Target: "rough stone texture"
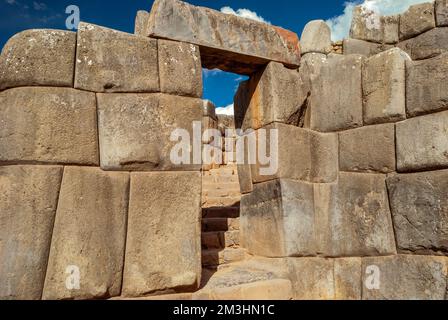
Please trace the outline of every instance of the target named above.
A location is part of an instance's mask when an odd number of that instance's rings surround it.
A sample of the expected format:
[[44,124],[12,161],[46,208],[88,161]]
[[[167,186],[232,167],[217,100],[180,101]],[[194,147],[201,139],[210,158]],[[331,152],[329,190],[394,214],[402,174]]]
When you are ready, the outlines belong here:
[[7,88],[25,86],[54,86],[73,87],[73,82],[76,40],[76,34],[72,32],[56,30],[43,29],[41,30],[29,30],[21,32],[12,37],[4,46],[0,58],[0,90]]
[[372,124],[388,122],[395,122],[406,118],[406,62],[410,60],[409,56],[398,48],[395,48],[374,56],[366,60],[362,72],[364,108],[364,124]]
[[262,70],[257,73],[247,82],[243,82],[235,97],[235,111],[236,127],[244,130],[251,129],[258,129],[273,122],[278,122],[296,125],[297,126],[303,126],[304,116],[307,106],[310,89],[310,85],[309,81],[295,70],[286,69],[281,63],[271,62]]
[[448,254],[448,170],[442,171],[427,172],[408,174],[401,174],[388,178],[387,182],[398,248],[404,251],[410,251],[421,254]]
[[[444,300],[446,295],[447,281],[447,273],[448,259],[441,257],[406,255],[400,255],[389,257],[377,257],[363,258],[362,264],[363,284],[363,300]],[[372,275],[366,272],[368,266],[375,266],[379,268],[379,282],[380,286],[379,290],[369,290],[365,284],[371,284],[370,278]]]
[[409,116],[415,116],[427,113],[440,111],[448,109],[448,83],[447,79],[448,67],[448,52],[434,58],[421,61],[407,62],[407,112]]
[[123,284],[123,296],[139,296],[158,291],[180,290],[185,291],[197,289],[200,283],[201,271],[201,231],[200,227],[201,207],[201,174],[197,172],[181,172],[177,173],[131,173],[131,187],[127,243]]
[[216,107],[211,100],[203,100],[203,116],[212,118],[216,120],[217,121],[218,119],[216,113]]
[[339,135],[339,158],[340,170],[345,171],[352,171],[389,173],[395,171],[396,164],[395,151],[395,128],[394,124],[382,124],[378,125],[368,126],[342,132]]
[[396,136],[397,168],[399,172],[410,171],[418,171],[431,169],[444,168],[448,167],[448,141],[447,137],[448,127],[448,111],[414,118],[396,124]]
[[91,24],[80,22],[78,31],[76,65],[75,80],[75,88],[97,92],[156,92],[160,91],[158,68],[157,40],[125,33]]
[[[160,94],[98,94],[99,136],[101,155],[101,167],[106,170],[136,170],[143,171],[200,170],[202,164],[176,164],[171,162],[170,155],[179,141],[173,142],[169,140],[174,129],[185,129],[190,135],[190,141],[192,141],[193,121],[202,121],[202,107],[203,103],[200,99]],[[186,150],[189,156],[190,163],[193,163],[193,150]],[[198,150],[202,149],[200,144]]]
[[[249,19],[245,19],[234,15],[221,13],[208,8],[198,7],[176,0],[156,0],[153,5],[150,17],[149,34],[154,37],[186,42],[195,44],[200,46],[203,66],[208,69],[218,68],[227,71],[243,74],[251,74],[254,70],[270,61],[276,61],[297,69],[300,63],[300,51],[298,37],[294,32]],[[258,39],[263,41],[253,41]]]
[[312,86],[310,124],[311,129],[325,132],[342,130],[362,126],[363,122],[361,69],[363,61],[363,57],[359,55],[336,55],[328,59],[321,69],[321,76],[314,81]]
[[[127,213],[129,192],[129,173],[105,173],[98,168],[76,167],[65,167],[64,172],[55,222],[43,295],[43,299],[83,299],[106,298],[120,295],[125,245]],[[68,266],[78,266],[80,273],[80,290],[67,290],[66,283],[68,275],[67,270]]]
[[[267,155],[277,152],[278,157],[272,156],[273,160],[277,160],[278,164],[278,170],[274,173],[265,171],[269,168],[269,165],[264,165],[258,157],[256,164],[252,165],[252,178],[254,183],[258,183],[281,178],[325,183],[337,180],[338,166],[338,139],[337,134],[329,133],[320,133],[288,125],[275,123],[255,132],[257,136],[258,149],[263,148],[266,140],[266,145]],[[275,139],[273,138],[274,130],[277,130],[278,142],[278,150],[274,148]],[[271,168],[274,167],[274,162],[270,162]],[[283,141],[291,141],[288,143],[280,143]],[[262,136],[265,131],[266,139]]]
[[253,191],[253,185],[252,180],[251,169],[250,165],[244,164],[239,164],[238,167],[238,173],[240,188],[241,194],[245,194],[249,193]]
[[436,22],[437,26],[448,26],[448,1],[446,0],[436,0],[435,3]]
[[405,41],[400,42],[398,45],[401,49],[409,54],[413,60],[418,60],[427,59],[448,51],[448,28],[438,28],[432,29],[414,38],[409,39]]
[[330,184],[315,184],[314,191],[317,243],[319,247],[317,252],[330,257],[387,255],[396,253],[394,236],[385,181],[385,175],[375,174],[345,173],[341,171],[338,183]]
[[377,13],[362,6],[356,6],[353,11],[353,15],[351,27],[350,32],[350,37],[356,39],[379,43],[383,43],[383,36],[381,18]]
[[334,281],[335,289],[334,291],[336,300],[360,300],[362,296],[361,273],[362,262],[361,258],[344,258],[340,259],[334,259]]
[[349,39],[343,39],[343,49],[344,55],[351,55],[353,54],[362,55],[366,57],[370,57],[379,53],[393,48],[393,45],[388,45],[369,42],[357,39]]
[[202,84],[202,72],[200,52],[198,46],[191,44],[166,40],[158,40],[158,52],[159,66],[160,86],[161,92],[184,96],[188,96],[201,98],[203,93]]
[[290,272],[290,275],[293,288],[293,298],[296,300],[329,300],[334,299],[335,295],[334,263],[331,259],[314,258],[288,258],[287,260]]
[[141,36],[148,37],[149,35],[149,16],[150,16],[149,12],[148,12],[144,10],[139,10],[137,13],[135,20],[134,34]]
[[241,200],[241,222],[240,230],[242,246],[248,250],[251,254],[268,257],[307,256],[315,254],[314,219],[313,196],[313,188],[312,184],[283,179],[255,185],[252,193],[243,196]]
[[331,35],[331,31],[328,25],[322,20],[313,20],[308,23],[305,27],[302,33],[300,41],[301,48],[302,54],[310,53],[313,52],[327,54],[331,52],[332,48]]
[[0,300],[11,299],[37,300],[41,298],[45,275],[54,219],[56,210],[60,184],[62,176],[62,167],[50,166],[12,166],[8,167],[0,167],[0,219]]
[[97,165],[99,161],[97,139],[96,103],[94,94],[67,88],[27,87],[6,90],[0,93],[0,162],[12,163],[23,162],[55,163],[93,165]]
[[327,55],[319,53],[309,53],[302,56],[301,62],[301,66],[299,70],[300,74],[304,79],[308,78],[312,87],[314,81],[316,77],[320,75],[320,71],[322,67],[326,62],[327,58]]
[[383,31],[383,42],[387,44],[395,44],[399,42],[399,22],[400,18],[399,15],[395,15],[391,16],[383,16],[382,15],[381,20]]
[[404,13],[400,15],[400,24],[399,31],[400,35],[400,40],[404,40],[418,35],[424,32],[436,27],[435,19],[434,4],[432,1],[427,3],[417,4],[409,7],[409,9]]

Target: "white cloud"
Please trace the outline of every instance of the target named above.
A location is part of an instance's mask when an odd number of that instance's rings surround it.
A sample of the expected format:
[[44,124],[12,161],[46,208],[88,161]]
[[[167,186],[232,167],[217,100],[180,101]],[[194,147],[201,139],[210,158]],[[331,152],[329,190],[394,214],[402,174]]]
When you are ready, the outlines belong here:
[[401,13],[407,10],[412,5],[427,2],[430,0],[364,0],[362,1],[350,1],[345,3],[344,13],[341,15],[330,19],[326,21],[332,31],[332,37],[333,41],[345,39],[349,34],[354,6],[361,4],[366,8],[374,11],[381,15],[391,15]]
[[43,11],[47,9],[47,7],[45,3],[41,2],[40,3],[35,1],[33,1],[33,8],[37,11]]
[[10,5],[18,4],[16,0],[5,0],[6,3]]
[[244,8],[236,10],[236,11],[227,5],[226,7],[221,8],[221,10],[220,10],[222,13],[235,15],[241,17],[250,19],[269,24],[271,24],[271,23],[260,16],[255,12],[248,9],[244,9]]
[[216,114],[223,115],[234,115],[234,105],[232,104],[225,107],[216,108]]
[[203,77],[206,78],[215,76],[223,72],[222,70],[218,69],[209,69],[203,68]]

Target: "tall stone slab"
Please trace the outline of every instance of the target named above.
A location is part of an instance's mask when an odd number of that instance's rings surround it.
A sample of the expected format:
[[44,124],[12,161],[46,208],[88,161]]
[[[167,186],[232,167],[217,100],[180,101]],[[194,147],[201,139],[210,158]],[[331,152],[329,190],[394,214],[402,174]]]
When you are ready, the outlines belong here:
[[289,67],[296,68],[300,65],[300,52],[298,36],[290,31],[253,20],[219,12],[208,8],[194,6],[178,0],[156,0],[153,5],[149,19],[149,31],[144,33],[153,37],[185,42],[195,44],[200,46],[203,67],[210,69],[218,68],[227,71],[243,74],[250,74],[259,67],[270,61],[280,62]]
[[398,248],[405,252],[411,252],[419,254],[447,254],[448,248],[448,170],[442,170],[440,171],[426,172],[407,174],[400,174],[388,178],[387,182]]
[[243,195],[241,202],[241,221],[240,232],[242,244],[251,254],[268,257],[309,256],[315,255],[316,250],[315,245],[313,191],[313,184],[284,179],[254,185],[253,193]]
[[129,173],[107,173],[98,168],[82,167],[65,167],[55,222],[43,295],[44,300],[109,298],[120,295],[121,288],[126,232],[127,215],[129,192]]
[[42,294],[53,227],[62,175],[62,167],[54,166],[9,166],[0,168],[0,227],[0,300],[10,299],[19,300],[39,300]]
[[437,26],[448,26],[448,1],[446,0],[435,0],[435,4],[436,22]]
[[9,39],[3,48],[0,58],[0,90],[7,88],[26,86],[54,86],[73,87],[74,66],[76,46],[76,34],[73,32],[47,29],[35,30],[27,30],[19,33]]
[[23,87],[6,90],[0,93],[0,162],[7,163],[29,162],[92,165],[99,165],[95,94],[68,88],[30,87]]
[[177,173],[131,173],[131,190],[125,264],[123,283],[123,296],[136,297],[158,292],[195,290],[199,288],[201,273],[201,230],[200,226],[201,208],[201,174],[197,172],[181,172]]
[[399,25],[400,40],[405,40],[412,37],[416,36],[424,32],[436,27],[434,4],[433,2],[427,2],[410,6],[407,11],[400,15],[400,27]]
[[96,92],[156,92],[160,91],[158,68],[158,55],[157,40],[134,35],[86,23],[81,22],[78,29],[75,80],[75,88]]
[[410,55],[413,60],[417,60],[428,59],[436,56],[448,51],[448,27],[438,27],[430,30],[413,38],[403,41],[399,42],[397,46]]

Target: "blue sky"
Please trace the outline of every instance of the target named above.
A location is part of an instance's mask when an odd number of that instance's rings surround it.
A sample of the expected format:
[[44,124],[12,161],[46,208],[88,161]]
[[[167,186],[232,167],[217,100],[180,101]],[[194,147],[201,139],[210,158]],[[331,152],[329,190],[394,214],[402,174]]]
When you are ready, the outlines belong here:
[[[99,0],[0,0],[0,48],[4,45],[8,39],[16,33],[26,29],[35,28],[48,28],[65,29],[65,21],[67,16],[64,11],[68,5],[76,5],[80,8],[81,20],[127,32],[133,32],[135,15],[137,11],[142,9],[150,11],[153,0],[134,0],[130,1],[116,0],[109,1]],[[352,8],[356,4],[363,3],[379,11],[383,14],[395,13],[412,3],[424,2],[426,0],[321,0],[317,1],[301,0],[278,0],[274,1],[254,0],[186,0],[191,4],[209,7],[218,10],[224,7],[230,7],[236,12],[240,9],[247,9],[271,23],[293,31],[300,35],[304,26],[308,21],[316,19],[334,19],[328,21],[339,38],[346,34]],[[240,80],[244,79],[237,75],[211,71],[204,74],[204,98],[211,99],[218,107],[230,105],[233,100],[233,95]]]

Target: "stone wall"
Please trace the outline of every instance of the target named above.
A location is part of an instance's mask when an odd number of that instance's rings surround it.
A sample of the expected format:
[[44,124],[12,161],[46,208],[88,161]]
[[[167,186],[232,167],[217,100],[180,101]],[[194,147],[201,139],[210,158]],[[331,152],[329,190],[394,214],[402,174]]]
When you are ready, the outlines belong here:
[[[198,46],[186,43],[154,39],[128,34],[82,22],[77,33],[54,30],[29,30],[15,35],[3,48],[0,60],[0,263],[0,299],[94,299],[120,296],[135,297],[162,292],[195,291],[200,284],[201,270],[200,220],[201,214],[201,165],[176,165],[169,160],[173,143],[169,136],[174,128],[184,128],[191,134],[193,121],[200,121],[209,113],[203,112],[201,59]],[[80,287],[76,287],[78,276]]]

